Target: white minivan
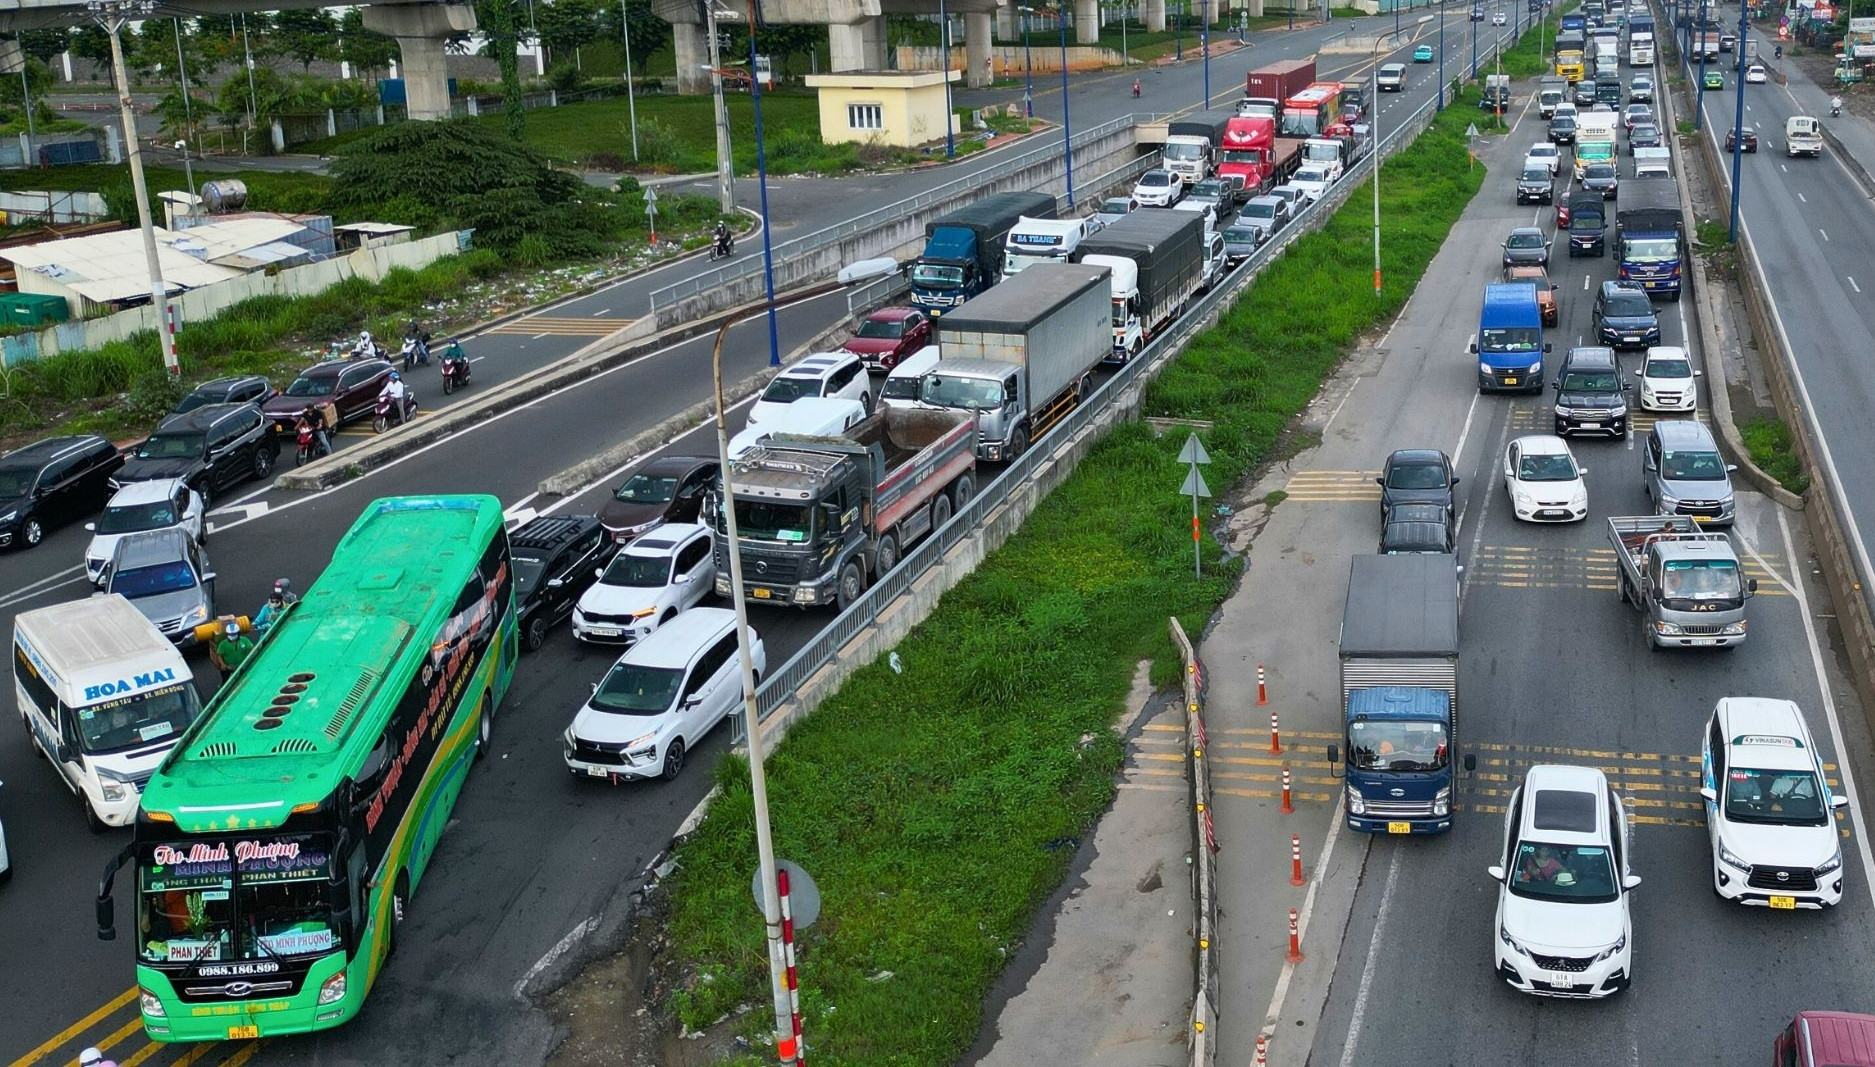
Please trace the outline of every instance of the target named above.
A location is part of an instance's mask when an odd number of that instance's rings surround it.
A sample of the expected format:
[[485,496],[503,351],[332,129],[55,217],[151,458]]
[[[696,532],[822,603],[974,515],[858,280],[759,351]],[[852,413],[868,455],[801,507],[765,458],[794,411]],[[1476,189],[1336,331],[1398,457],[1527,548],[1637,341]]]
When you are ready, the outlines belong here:
[[20,613],[14,620],[16,703],[32,740],[80,800],[87,826],[95,832],[131,824],[137,811],[143,785],[201,710],[189,667],[171,640],[122,595],[106,594]]
[[935,367],[940,357],[940,347],[934,344],[925,346],[899,363],[886,377],[880,388],[879,407],[916,407],[921,379]]
[[837,437],[866,417],[865,407],[858,400],[838,398],[803,398],[788,405],[778,414],[758,426],[750,424],[731,438],[728,445],[728,456],[733,461],[775,434]]
[[1701,788],[1711,848],[1714,889],[1722,899],[1783,910],[1834,906],[1842,899],[1844,880],[1842,845],[1834,813],[1848,804],[1848,797],[1831,791],[1821,756],[1796,703],[1782,699],[1731,697],[1719,699],[1707,724],[1702,746]]

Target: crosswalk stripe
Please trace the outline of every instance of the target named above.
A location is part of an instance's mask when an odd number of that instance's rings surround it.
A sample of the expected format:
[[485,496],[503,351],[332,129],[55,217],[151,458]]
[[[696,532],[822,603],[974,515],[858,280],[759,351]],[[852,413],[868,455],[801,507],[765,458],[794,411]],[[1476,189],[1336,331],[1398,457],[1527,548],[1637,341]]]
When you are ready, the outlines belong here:
[[623,319],[583,318],[533,316],[504,323],[485,332],[492,334],[535,336],[544,334],[573,336],[605,336],[631,325],[635,320]]

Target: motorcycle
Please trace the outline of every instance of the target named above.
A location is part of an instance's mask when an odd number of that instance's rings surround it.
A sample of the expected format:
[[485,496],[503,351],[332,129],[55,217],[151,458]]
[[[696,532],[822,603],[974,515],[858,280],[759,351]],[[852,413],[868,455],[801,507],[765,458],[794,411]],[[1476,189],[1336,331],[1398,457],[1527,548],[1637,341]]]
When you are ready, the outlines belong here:
[[1840,102],[1832,102],[1830,112],[1831,117],[1840,117],[1842,108]]
[[1132,86],[1132,96],[1136,99],[1141,97],[1141,84],[1136,80]]
[[302,426],[297,433],[296,466],[302,465],[312,459],[320,458],[320,453],[316,436],[311,428]]
[[[380,394],[377,399],[373,423],[374,431],[381,434],[390,427],[393,410],[392,398],[386,394]],[[407,390],[404,397],[403,410],[398,418],[397,425],[406,425],[415,415],[418,408],[418,402],[413,390]]]
[[466,357],[452,357],[447,355],[441,361],[440,368],[445,395],[450,394],[457,388],[465,386],[469,383],[471,372],[469,361]]
[[726,234],[714,241],[711,254],[711,260],[730,258],[734,253],[734,237]]
[[409,335],[404,338],[400,352],[404,371],[408,372],[415,365],[428,365],[430,361],[430,354],[427,335]]

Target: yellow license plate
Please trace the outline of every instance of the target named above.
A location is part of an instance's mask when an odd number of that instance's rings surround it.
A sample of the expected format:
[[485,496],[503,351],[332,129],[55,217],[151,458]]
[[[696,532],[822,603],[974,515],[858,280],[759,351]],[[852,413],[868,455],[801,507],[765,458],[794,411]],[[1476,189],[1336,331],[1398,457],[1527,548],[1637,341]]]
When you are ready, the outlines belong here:
[[227,1028],[227,1040],[254,1039],[258,1038],[258,1025],[246,1025],[244,1026],[231,1026]]
[[1392,834],[1411,834],[1411,824],[1407,822],[1395,821],[1388,823],[1387,833]]
[[1769,899],[1769,906],[1774,909],[1793,910],[1796,908],[1796,902],[1794,897],[1790,896],[1771,896]]
[[767,599],[772,597],[771,591],[765,588],[753,588],[751,592],[752,597],[756,599]]

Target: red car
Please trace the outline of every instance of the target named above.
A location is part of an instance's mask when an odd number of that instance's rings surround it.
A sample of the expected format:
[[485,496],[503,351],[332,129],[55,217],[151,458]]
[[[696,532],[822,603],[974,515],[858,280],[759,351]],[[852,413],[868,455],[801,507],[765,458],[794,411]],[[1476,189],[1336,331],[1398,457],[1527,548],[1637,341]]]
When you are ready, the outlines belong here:
[[930,319],[922,310],[908,307],[890,307],[875,311],[866,317],[853,337],[843,344],[843,349],[858,356],[868,369],[874,371],[890,371],[903,359],[931,343],[932,331]]
[[307,368],[281,393],[265,402],[262,409],[274,426],[275,432],[290,433],[303,409],[308,406],[334,405],[340,424],[374,413],[377,395],[394,369],[388,361],[365,358],[326,361]]

